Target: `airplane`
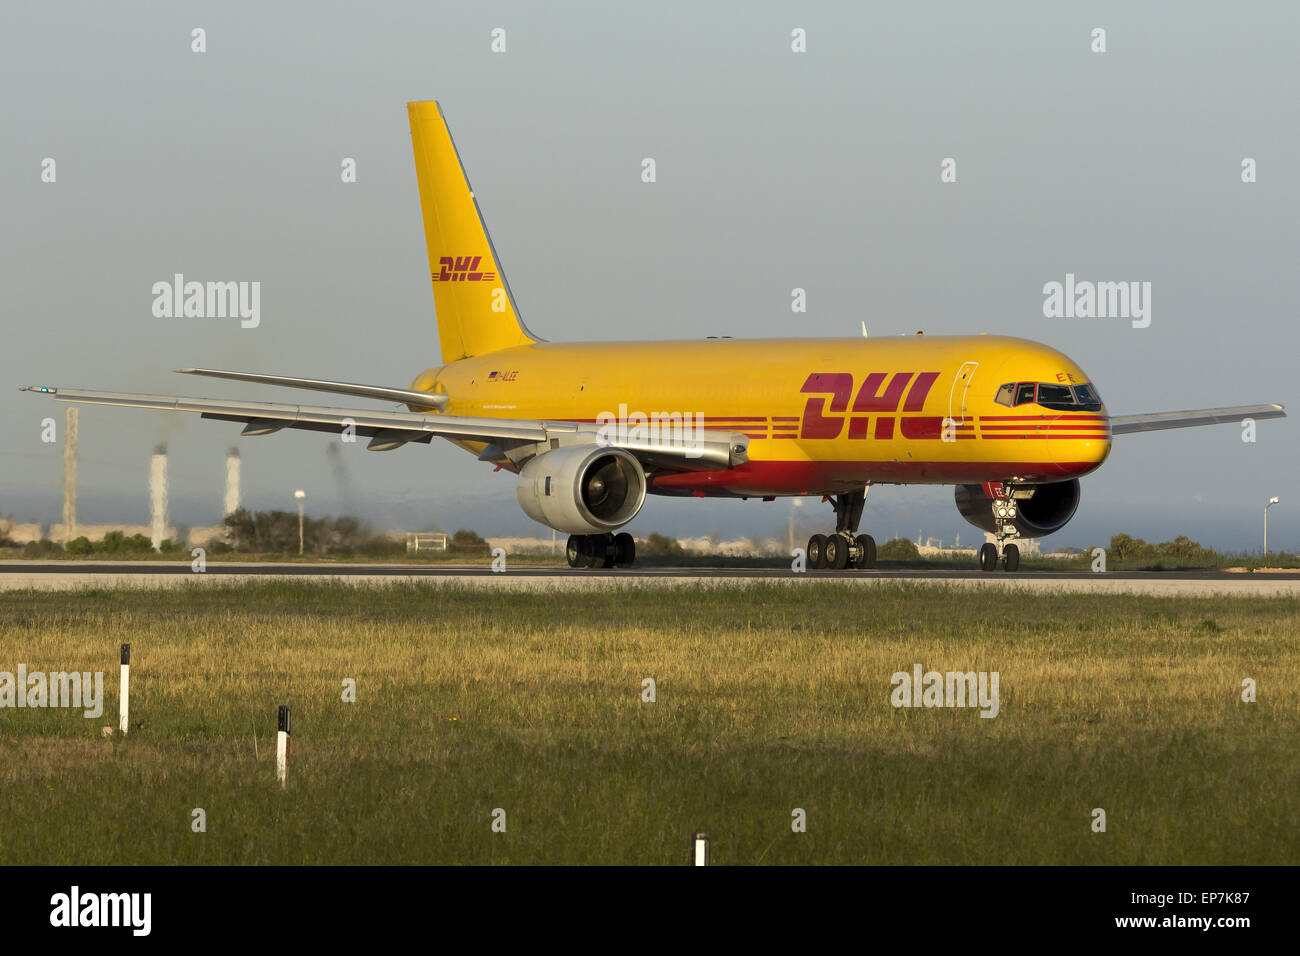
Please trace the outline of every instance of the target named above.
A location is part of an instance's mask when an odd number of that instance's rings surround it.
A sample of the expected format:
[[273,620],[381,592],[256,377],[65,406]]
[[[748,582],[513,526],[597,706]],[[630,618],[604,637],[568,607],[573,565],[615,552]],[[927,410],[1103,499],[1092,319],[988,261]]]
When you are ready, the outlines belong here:
[[288,428],[367,437],[369,450],[386,451],[439,437],[518,477],[517,499],[525,515],[569,537],[565,553],[570,568],[617,567],[634,563],[636,546],[626,528],[650,495],[773,499],[786,496],[819,496],[834,509],[835,529],[811,536],[806,549],[807,566],[816,569],[874,568],[876,541],[859,530],[868,490],[878,483],[954,485],[956,509],[968,522],[995,537],[978,552],[981,570],[1015,572],[1021,562],[1015,539],[1048,535],[1066,526],[1080,503],[1080,479],[1102,466],[1116,435],[1285,416],[1283,405],[1265,404],[1111,417],[1092,378],[1064,353],[1033,341],[992,335],[740,340],[724,337],[685,341],[609,343],[550,343],[529,330],[520,315],[438,101],[407,103],[442,360],[403,388],[207,368],[180,368],[181,373],[405,404],[407,412],[24,386],[62,402],[196,412],[205,419],[242,423],[245,436],[267,435]]

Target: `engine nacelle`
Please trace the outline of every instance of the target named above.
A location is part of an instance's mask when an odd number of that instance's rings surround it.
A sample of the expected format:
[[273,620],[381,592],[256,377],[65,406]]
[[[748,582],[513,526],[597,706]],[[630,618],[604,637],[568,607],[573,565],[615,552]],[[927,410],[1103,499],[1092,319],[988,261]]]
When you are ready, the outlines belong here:
[[609,532],[631,521],[642,507],[648,490],[645,473],[637,458],[622,449],[595,445],[584,445],[548,451],[529,460],[520,471],[521,482],[517,489],[518,503],[529,517],[558,531],[573,534],[588,534]]
[[[1040,537],[1057,531],[1064,527],[1075,514],[1081,498],[1080,484],[1078,478],[1067,481],[1016,487],[1014,500],[1017,515],[1009,523],[1015,527],[1019,537],[1028,538]],[[998,529],[994,500],[986,496],[980,484],[956,486],[955,499],[958,510],[968,522],[989,533],[996,533]],[[1021,497],[1026,491],[1033,491],[1031,496]]]

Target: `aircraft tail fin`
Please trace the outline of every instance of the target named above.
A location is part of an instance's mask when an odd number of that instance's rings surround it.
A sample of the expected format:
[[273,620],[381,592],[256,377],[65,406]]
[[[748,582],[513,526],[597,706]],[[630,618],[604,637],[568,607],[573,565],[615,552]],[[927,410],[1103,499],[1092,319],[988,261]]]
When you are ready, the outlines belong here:
[[407,103],[442,356],[444,363],[540,340],[524,327],[438,101]]

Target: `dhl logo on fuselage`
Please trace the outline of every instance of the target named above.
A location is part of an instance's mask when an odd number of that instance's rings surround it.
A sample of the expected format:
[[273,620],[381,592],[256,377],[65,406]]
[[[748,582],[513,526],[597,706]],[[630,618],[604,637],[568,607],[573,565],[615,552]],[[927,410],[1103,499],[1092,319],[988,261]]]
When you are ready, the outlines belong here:
[[[847,427],[848,439],[893,439],[896,424],[902,437],[909,439],[941,439],[943,431],[943,418],[938,416],[897,415],[901,412],[920,412],[940,372],[899,372],[895,373],[875,372],[868,374],[854,397],[854,376],[850,373],[811,373],[799,391],[809,394],[802,417],[799,437],[805,439],[838,439]],[[956,438],[974,438],[972,426],[964,422],[953,426]]]
[[439,256],[440,271],[432,274],[432,281],[495,281],[497,273],[488,271],[479,271],[479,264],[483,256]]

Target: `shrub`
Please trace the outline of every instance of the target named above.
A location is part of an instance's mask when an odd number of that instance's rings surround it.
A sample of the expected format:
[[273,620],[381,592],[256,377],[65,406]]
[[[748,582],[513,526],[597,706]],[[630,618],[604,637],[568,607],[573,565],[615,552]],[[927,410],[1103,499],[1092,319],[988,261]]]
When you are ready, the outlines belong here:
[[451,537],[449,544],[449,551],[465,553],[475,553],[485,555],[491,554],[488,543],[474,531],[466,529],[458,529]]
[[1221,556],[1211,549],[1207,549],[1184,535],[1177,536],[1174,540],[1157,544],[1149,543],[1140,538],[1136,539],[1126,534],[1118,534],[1111,537],[1108,554],[1118,561],[1158,569],[1169,567],[1183,567],[1191,565],[1212,567],[1222,564]]
[[653,557],[680,557],[685,556],[685,550],[676,539],[656,533],[651,533],[638,547],[639,555]]
[[380,536],[376,536],[364,543],[358,549],[359,553],[368,557],[387,557],[404,555],[406,551],[405,542]]
[[[280,510],[253,512],[240,508],[223,519],[223,540],[212,540],[207,546],[209,553],[226,553],[230,551],[249,553],[297,553],[299,546],[299,517],[297,513]],[[387,538],[370,533],[356,517],[318,518],[304,516],[302,523],[302,540],[305,551],[318,554],[346,555],[356,553],[393,553]]]
[[94,550],[104,553],[118,553],[125,550],[125,536],[123,532],[114,530],[106,533],[96,545]]
[[915,543],[905,538],[895,538],[880,546],[877,553],[879,559],[895,561],[911,561],[920,559],[920,553]]
[[125,539],[123,550],[127,553],[146,553],[154,550],[151,539],[145,535],[137,533]]

